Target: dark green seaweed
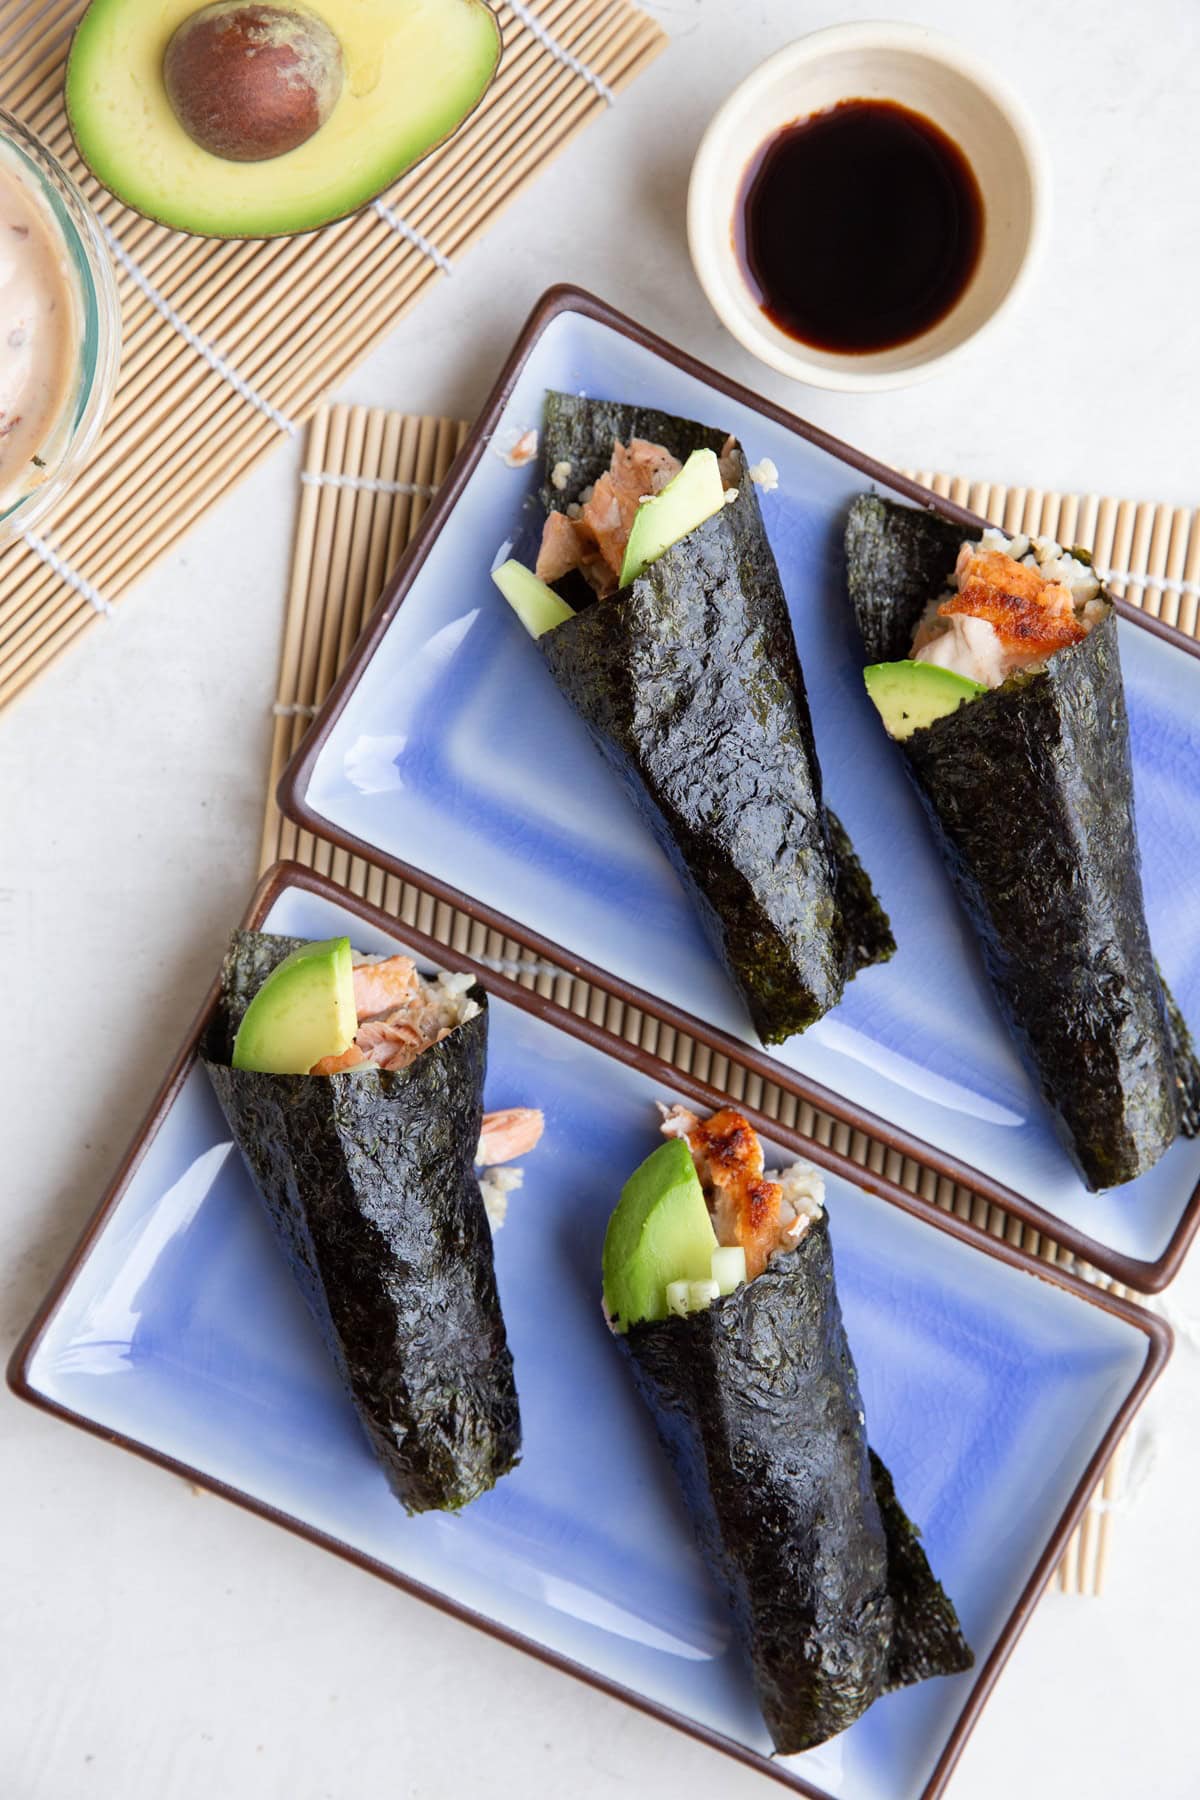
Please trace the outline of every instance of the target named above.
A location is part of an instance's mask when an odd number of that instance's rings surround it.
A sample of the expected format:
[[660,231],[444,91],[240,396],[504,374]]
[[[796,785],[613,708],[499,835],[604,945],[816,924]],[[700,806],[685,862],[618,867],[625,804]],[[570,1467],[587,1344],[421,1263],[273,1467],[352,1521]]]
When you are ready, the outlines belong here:
[[[610,467],[614,440],[627,444],[635,437],[665,446],[682,462],[696,449],[710,449],[719,455],[728,440],[729,433],[653,409],[549,391],[546,395],[542,439],[546,477],[540,496],[546,511],[566,509]],[[568,464],[563,488],[555,487],[550,480],[551,471]]]
[[851,979],[859,970],[889,959],[896,949],[888,918],[872,888],[869,877],[854,849],[848,834],[837,815],[826,805],[825,816],[828,837],[834,862],[836,903],[841,915],[841,931],[846,947],[846,978]]
[[863,642],[866,664],[907,659],[918,620],[930,600],[944,590],[965,536],[964,528],[932,513],[886,501],[874,495],[862,495],[851,504],[845,536],[847,576],[854,613]]
[[[904,740],[901,746],[956,889],[977,931],[997,1002],[1087,1185],[1095,1191],[1127,1182],[1152,1166],[1181,1132],[1195,1132],[1200,1076],[1187,1034],[1154,962],[1144,910],[1116,614],[1111,608],[1081,643],[1059,652],[1037,673],[1022,673]],[[963,529],[874,496],[862,496],[851,507],[846,543],[850,595],[870,661],[904,658],[920,611],[946,586]]]
[[[583,610],[538,640],[554,678],[586,723],[688,889],[711,942],[744,996],[760,1039],[775,1044],[804,1029],[836,1004],[853,973],[895,950],[887,920],[842,827],[825,806],[805,689],[782,587],[743,455],[736,449],[738,497],[665,553],[620,594]],[[609,463],[614,437],[648,436],[682,457],[701,442],[720,449],[724,434],[642,409],[549,395],[546,427],[547,461],[571,460],[573,479],[594,479]]]
[[890,1471],[873,1449],[869,1452],[873,1486],[887,1545],[888,1590],[894,1605],[894,1622],[888,1651],[885,1690],[890,1691],[936,1676],[962,1672],[972,1667],[975,1658],[963,1635],[954,1605],[932,1572],[917,1529],[899,1503]]
[[821,1217],[792,1252],[774,1259],[763,1274],[700,1312],[636,1325],[619,1339],[681,1485],[706,1561],[726,1594],[754,1676],[758,1701],[777,1752],[788,1756],[812,1747],[851,1725],[884,1690],[931,1674],[956,1672],[972,1663],[953,1614],[895,1497],[888,1471],[868,1450],[859,1386],[838,1305],[828,1221]]
[[492,1486],[519,1458],[520,1428],[517,1395],[495,1281],[491,1234],[473,1167],[481,1124],[488,1023],[484,990],[470,990],[482,1010],[398,1073],[376,1069],[320,1077],[267,1075],[229,1067],[233,1037],[247,1004],[269,971],[301,940],[239,931],[224,962],[221,999],[204,1047],[205,1068],[274,1229],[391,1487],[409,1512],[460,1508]]
[[1180,1100],[1180,1132],[1190,1138],[1200,1134],[1200,1062],[1195,1053],[1193,1038],[1172,993],[1155,964],[1163,990],[1171,1048]]

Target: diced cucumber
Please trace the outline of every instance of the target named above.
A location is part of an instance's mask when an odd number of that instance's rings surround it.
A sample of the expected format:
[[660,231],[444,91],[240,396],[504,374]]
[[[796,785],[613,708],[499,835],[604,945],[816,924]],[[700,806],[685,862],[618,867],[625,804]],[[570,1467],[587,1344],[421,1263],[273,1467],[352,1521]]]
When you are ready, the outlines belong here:
[[721,1296],[729,1295],[747,1280],[747,1272],[745,1250],[739,1246],[721,1246],[714,1251],[712,1257],[712,1277]]
[[510,558],[492,572],[492,578],[531,636],[536,639],[545,633],[575,616],[573,609],[558,597],[550,587],[525,566]]
[[666,1284],[666,1302],[668,1314],[686,1316],[689,1310],[689,1283],[685,1280],[675,1280]]

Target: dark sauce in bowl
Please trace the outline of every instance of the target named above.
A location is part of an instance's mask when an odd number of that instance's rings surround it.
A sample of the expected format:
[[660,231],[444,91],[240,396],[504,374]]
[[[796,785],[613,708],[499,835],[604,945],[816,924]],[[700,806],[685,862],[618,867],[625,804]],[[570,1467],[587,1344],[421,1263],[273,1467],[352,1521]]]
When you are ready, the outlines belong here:
[[983,241],[984,207],[977,179],[961,149],[932,120],[895,102],[849,99],[784,128],[765,143],[746,170],[734,223],[735,244],[744,276],[764,312],[782,331],[814,348],[841,353],[864,353],[901,346],[939,323],[962,297],[976,269]]

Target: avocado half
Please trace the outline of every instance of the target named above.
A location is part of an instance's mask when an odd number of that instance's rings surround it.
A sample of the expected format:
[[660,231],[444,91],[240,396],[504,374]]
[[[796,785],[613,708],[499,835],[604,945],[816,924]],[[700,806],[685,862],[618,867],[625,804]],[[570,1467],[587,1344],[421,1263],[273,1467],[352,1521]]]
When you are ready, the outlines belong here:
[[66,74],[65,96],[68,118],[78,151],[96,178],[125,204],[155,221],[192,234],[221,237],[269,237],[311,230],[359,210],[460,127],[485,95],[499,65],[502,36],[488,0],[305,0],[303,9],[324,20],[340,42],[345,73],[341,92],[326,122],[304,143],[282,155],[255,162],[225,160],[200,147],[179,124],[167,96],[162,73],[165,50],[177,28],[197,11],[201,0],[92,0],[74,33]]

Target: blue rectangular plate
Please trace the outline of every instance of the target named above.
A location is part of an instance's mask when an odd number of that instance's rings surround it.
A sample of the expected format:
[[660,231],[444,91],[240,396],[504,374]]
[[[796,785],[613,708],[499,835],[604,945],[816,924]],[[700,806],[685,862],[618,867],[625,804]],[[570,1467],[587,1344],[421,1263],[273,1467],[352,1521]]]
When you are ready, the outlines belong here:
[[[941,1214],[935,1223],[901,1189],[763,1120],[773,1160],[808,1155],[825,1165],[841,1300],[861,1378],[871,1440],[887,1461],[978,1656],[975,1671],[887,1696],[841,1738],[803,1757],[767,1762],[770,1747],[722,1604],[700,1562],[673,1478],[601,1315],[598,1287],[602,1235],[622,1179],[656,1142],[656,1098],[719,1104],[716,1094],[499,976],[476,971],[492,993],[487,1106],[538,1103],[548,1122],[497,1241],[498,1277],[521,1396],[525,1449],[518,1470],[460,1516],[406,1517],[385,1485],[274,1240],[194,1053],[196,1025],[113,1187],[14,1357],[9,1380],[21,1396],[199,1481],[793,1784],[836,1800],[928,1800],[939,1791],[1108,1454],[1170,1352],[1163,1324]],[[263,886],[247,922],[315,939],[345,932],[364,950],[412,949],[422,963],[474,968],[310,873],[283,865]]]
[[[960,910],[898,755],[867,698],[845,591],[841,539],[848,500],[871,485],[970,517],[688,359],[585,294],[553,289],[535,313],[411,554],[281,788],[283,809],[308,827],[455,900],[462,891],[525,939],[566,949],[726,1038],[757,1045],[741,1000],[711,951],[681,884],[488,577],[505,541],[531,555],[542,514],[535,496],[540,463],[514,471],[495,451],[540,418],[547,388],[648,404],[734,431],[752,463],[769,455],[779,468],[779,488],[761,499],[791,609],[829,801],[845,823],[891,918],[899,950],[890,962],[860,974],[832,1014],[763,1059],[849,1101],[855,1124],[890,1126],[937,1148],[942,1167],[1129,1284],[1157,1290],[1173,1275],[1200,1220],[1200,1141],[1177,1143],[1152,1171],[1118,1191],[1089,1195],[1066,1155],[994,1005],[972,930]],[[1148,914],[1158,958],[1187,1019],[1200,1028],[1200,939],[1191,928],[1200,900],[1200,663],[1194,643],[1127,610],[1122,639]]]

